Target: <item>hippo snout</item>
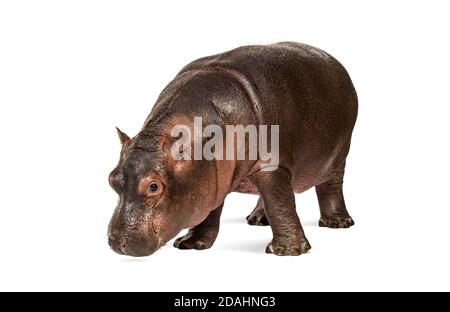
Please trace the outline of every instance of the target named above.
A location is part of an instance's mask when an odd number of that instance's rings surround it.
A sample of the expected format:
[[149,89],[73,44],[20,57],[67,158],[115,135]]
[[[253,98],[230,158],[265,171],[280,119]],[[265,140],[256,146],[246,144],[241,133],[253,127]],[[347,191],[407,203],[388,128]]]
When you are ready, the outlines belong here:
[[110,247],[116,252],[120,254],[138,257],[148,256],[155,252],[159,247],[159,238],[151,236],[147,237],[128,237],[112,235],[109,235],[108,240]]

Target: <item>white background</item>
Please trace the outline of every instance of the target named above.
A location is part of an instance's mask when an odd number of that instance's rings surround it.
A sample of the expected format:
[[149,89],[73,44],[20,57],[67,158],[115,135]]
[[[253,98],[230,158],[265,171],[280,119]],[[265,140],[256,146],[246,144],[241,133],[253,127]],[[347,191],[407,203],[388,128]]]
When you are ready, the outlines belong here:
[[[111,290],[190,291],[245,290],[249,291],[352,290],[450,290],[449,139],[449,83],[450,57],[448,6],[445,1],[310,1],[306,2],[260,1],[161,1],[159,5],[151,1],[23,1],[0,1],[0,290]],[[106,240],[107,225],[116,203],[116,194],[108,187],[107,176],[118,160],[120,147],[114,127],[118,126],[131,135],[138,132],[160,91],[184,65],[196,58],[228,50],[244,44],[271,43],[284,40],[304,42],[327,50],[346,66],[358,91],[360,108],[345,179],[346,202],[357,225],[347,230],[335,230],[317,227],[319,210],[313,189],[296,197],[298,210],[312,248],[310,253],[296,257],[277,257],[263,252],[271,237],[270,227],[248,227],[244,218],[254,207],[257,197],[233,193],[227,198],[220,235],[212,249],[205,251],[179,251],[168,244],[152,256],[138,259],[117,255],[110,250]]]

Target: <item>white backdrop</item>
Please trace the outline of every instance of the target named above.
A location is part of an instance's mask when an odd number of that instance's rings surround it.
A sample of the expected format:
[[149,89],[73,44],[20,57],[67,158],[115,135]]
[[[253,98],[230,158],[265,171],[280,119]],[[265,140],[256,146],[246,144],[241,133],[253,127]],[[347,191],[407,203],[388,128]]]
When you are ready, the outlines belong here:
[[[161,1],[159,5],[151,1],[17,1],[0,1],[0,128],[1,142],[0,165],[0,290],[100,290],[199,291],[231,290],[282,291],[317,290],[450,290],[450,210],[448,198],[449,174],[449,84],[450,56],[448,5],[446,1],[285,1]],[[335,230],[317,227],[319,210],[313,189],[296,197],[298,210],[312,248],[310,253],[296,257],[277,257],[263,252],[271,237],[270,227],[248,227],[244,218],[254,207],[256,196],[233,194],[227,198],[218,239],[212,249],[205,251],[181,251],[168,244],[151,257],[136,259],[117,255],[110,250],[106,240],[107,225],[116,203],[116,194],[108,187],[107,176],[118,160],[120,147],[114,127],[118,126],[133,136],[140,129],[158,94],[183,66],[196,58],[228,50],[244,44],[269,43],[288,40],[308,43],[328,51],[346,66],[358,91],[360,108],[347,167],[345,190],[347,206],[357,225],[347,230]]]

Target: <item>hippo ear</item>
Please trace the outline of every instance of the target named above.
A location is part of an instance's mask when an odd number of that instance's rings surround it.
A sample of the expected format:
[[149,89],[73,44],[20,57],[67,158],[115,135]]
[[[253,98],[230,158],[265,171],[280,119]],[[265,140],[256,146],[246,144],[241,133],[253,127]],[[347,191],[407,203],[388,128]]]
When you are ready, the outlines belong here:
[[116,128],[121,144],[123,145],[127,144],[131,140],[129,136],[123,132],[117,127]]

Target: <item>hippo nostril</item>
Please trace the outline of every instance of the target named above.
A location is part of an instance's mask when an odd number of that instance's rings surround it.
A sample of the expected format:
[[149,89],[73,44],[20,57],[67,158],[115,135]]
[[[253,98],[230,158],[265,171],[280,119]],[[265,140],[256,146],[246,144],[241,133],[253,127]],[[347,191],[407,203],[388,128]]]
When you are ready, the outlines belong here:
[[124,238],[123,241],[122,239],[118,245],[118,248],[122,254],[126,254],[126,241]]

